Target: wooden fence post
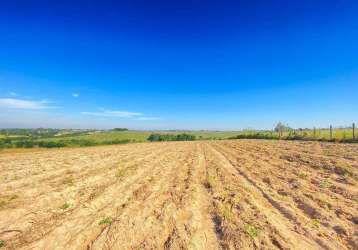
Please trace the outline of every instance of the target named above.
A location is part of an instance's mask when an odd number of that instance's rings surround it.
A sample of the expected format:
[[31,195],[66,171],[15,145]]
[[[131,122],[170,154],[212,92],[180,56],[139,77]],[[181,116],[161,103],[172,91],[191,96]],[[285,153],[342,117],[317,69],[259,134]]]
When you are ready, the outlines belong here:
[[355,139],[355,123],[352,124],[353,132],[353,137],[352,135],[354,141]]
[[334,139],[333,138],[333,136],[332,125],[330,125],[330,140]]

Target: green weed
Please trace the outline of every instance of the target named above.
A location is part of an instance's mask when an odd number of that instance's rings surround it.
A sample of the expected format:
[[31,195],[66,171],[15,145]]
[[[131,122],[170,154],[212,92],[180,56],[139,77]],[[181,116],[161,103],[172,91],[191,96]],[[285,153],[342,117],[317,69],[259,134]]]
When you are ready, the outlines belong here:
[[308,174],[304,172],[300,172],[299,171],[298,176],[303,179],[307,178]]
[[112,223],[112,218],[108,217],[107,217],[103,219],[99,222],[99,225],[108,225]]
[[327,188],[331,185],[328,178],[326,179],[324,179],[324,180],[320,182],[319,186],[321,187],[319,188]]
[[320,224],[320,223],[319,219],[315,218],[316,219],[312,219],[311,223],[314,227],[319,228]]
[[247,234],[252,238],[256,238],[259,234],[260,232],[260,230],[253,226],[249,224],[245,224],[244,229]]
[[120,178],[125,176],[126,172],[126,170],[125,169],[121,169],[116,172],[115,177]]
[[66,210],[66,209],[70,208],[71,205],[70,204],[66,202],[67,203],[65,203],[60,207],[62,210]]

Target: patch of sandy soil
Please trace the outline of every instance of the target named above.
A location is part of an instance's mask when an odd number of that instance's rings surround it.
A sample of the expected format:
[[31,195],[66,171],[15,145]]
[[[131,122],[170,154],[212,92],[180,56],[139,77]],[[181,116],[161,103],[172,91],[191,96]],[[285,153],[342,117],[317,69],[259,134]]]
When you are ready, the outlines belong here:
[[260,140],[237,140],[233,141],[218,141],[147,143],[113,146],[16,152],[7,151],[0,154],[0,249],[358,249],[358,145],[311,142],[268,141]]

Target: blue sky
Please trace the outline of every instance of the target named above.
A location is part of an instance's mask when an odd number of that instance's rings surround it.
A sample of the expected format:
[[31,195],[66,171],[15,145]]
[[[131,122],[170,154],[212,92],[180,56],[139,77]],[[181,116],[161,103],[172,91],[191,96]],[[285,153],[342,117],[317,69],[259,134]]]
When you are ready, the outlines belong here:
[[230,130],[246,128],[271,128],[280,120],[294,127],[326,127],[330,124],[347,126],[358,119],[358,2],[349,0],[281,1],[80,1],[5,0],[0,2],[0,127],[29,127],[94,128],[128,127],[134,129],[213,129]]

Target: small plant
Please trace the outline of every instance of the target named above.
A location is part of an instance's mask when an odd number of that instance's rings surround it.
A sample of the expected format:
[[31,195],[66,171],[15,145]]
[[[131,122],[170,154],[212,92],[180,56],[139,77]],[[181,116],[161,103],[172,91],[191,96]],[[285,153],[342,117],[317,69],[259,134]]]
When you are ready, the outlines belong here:
[[314,220],[313,218],[311,222],[314,227],[319,228],[320,224],[320,223],[319,219],[315,218]]
[[117,178],[121,178],[121,177],[125,176],[126,171],[124,170],[126,169],[121,169],[117,171],[115,175]]
[[349,163],[345,162],[339,162],[341,161],[337,162],[335,167],[334,170],[336,174],[345,176],[349,177],[347,176],[352,176],[352,167]]
[[208,175],[205,183],[204,184],[206,188],[212,188],[214,185],[214,177],[210,175]]
[[73,183],[74,181],[72,177],[66,177],[63,181],[62,183],[68,185],[73,185]]
[[60,207],[62,210],[66,210],[66,209],[70,208],[71,205],[70,204],[66,202],[67,203],[65,203]]
[[4,208],[6,204],[6,202],[4,201],[0,201],[0,209]]
[[0,240],[0,248],[5,246],[5,241],[4,240]]
[[303,179],[307,178],[308,174],[304,172],[300,172],[299,171],[298,176]]
[[89,198],[87,199],[91,200],[95,199],[97,195],[97,193],[96,192],[92,192],[89,196]]
[[327,179],[324,179],[324,180],[320,182],[319,186],[321,187],[319,188],[327,188],[331,185],[330,184],[328,177]]
[[259,234],[260,230],[255,227],[249,224],[246,224],[244,227],[245,232],[252,238],[256,238]]
[[108,225],[112,223],[112,218],[108,217],[107,217],[103,219],[99,222],[99,225]]
[[220,206],[219,210],[219,214],[223,221],[232,221],[233,219],[233,214],[229,205],[227,204],[222,204],[224,205]]
[[18,195],[14,194],[15,195],[11,195],[9,198],[10,201],[18,198]]

